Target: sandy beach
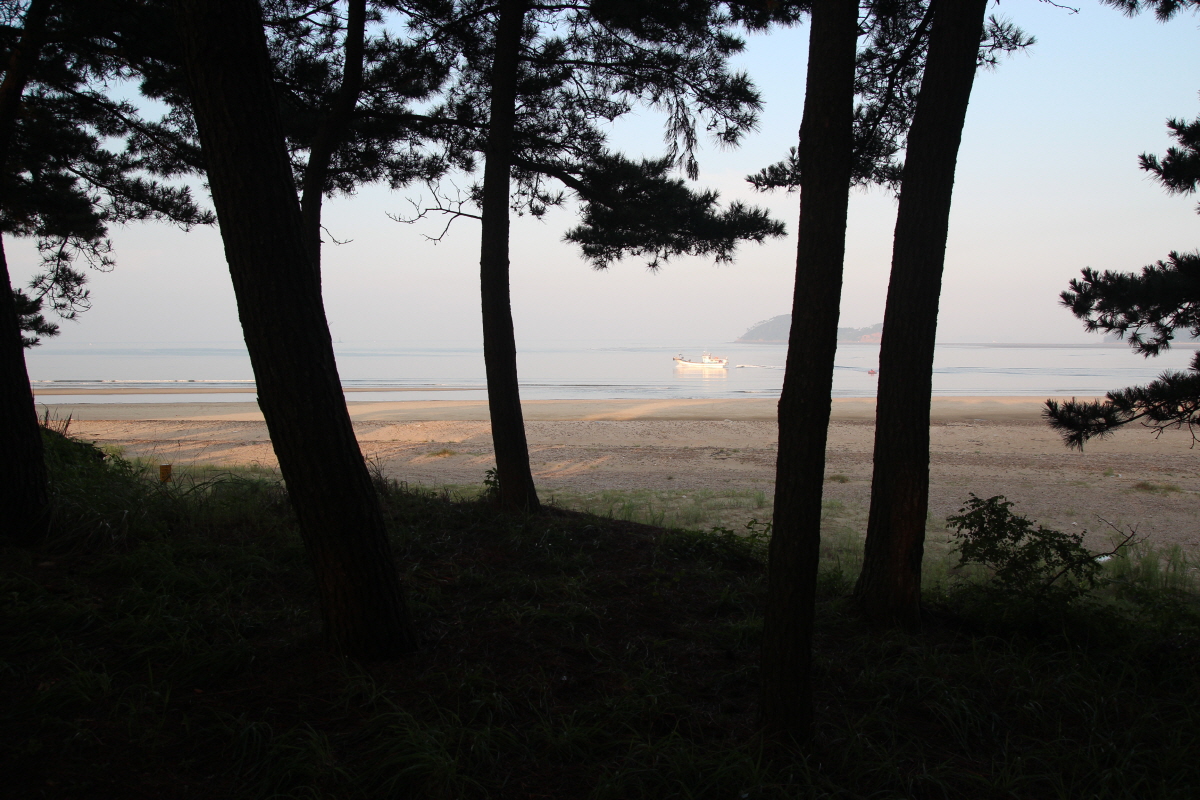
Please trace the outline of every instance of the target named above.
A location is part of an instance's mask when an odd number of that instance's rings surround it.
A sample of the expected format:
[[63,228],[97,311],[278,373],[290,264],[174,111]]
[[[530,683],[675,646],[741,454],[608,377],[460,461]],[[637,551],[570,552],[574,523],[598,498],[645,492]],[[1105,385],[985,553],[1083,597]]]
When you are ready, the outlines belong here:
[[[1112,531],[1101,519],[1118,526],[1134,526],[1158,546],[1176,544],[1200,556],[1200,454],[1187,430],[1172,430],[1160,435],[1136,425],[1087,446],[1086,452],[1069,451],[1041,420],[1042,397],[938,397],[931,404],[931,516],[937,520],[957,511],[970,492],[986,497],[1001,493],[1017,504],[1016,511],[1057,529],[1096,531],[1098,544]],[[532,401],[524,404],[534,474],[541,488],[580,491],[651,488],[683,490],[745,488],[772,492],[776,444],[774,399],[666,400]],[[123,447],[126,454],[177,464],[276,464],[264,424],[256,403],[121,403],[108,393],[95,403],[57,404],[45,397],[38,409],[60,419],[71,416],[71,433],[99,443]],[[348,402],[364,454],[394,478],[422,485],[478,485],[494,463],[485,401],[426,401]],[[869,500],[874,424],[874,399],[854,398],[833,401],[827,460],[826,496],[854,512],[864,512]]]

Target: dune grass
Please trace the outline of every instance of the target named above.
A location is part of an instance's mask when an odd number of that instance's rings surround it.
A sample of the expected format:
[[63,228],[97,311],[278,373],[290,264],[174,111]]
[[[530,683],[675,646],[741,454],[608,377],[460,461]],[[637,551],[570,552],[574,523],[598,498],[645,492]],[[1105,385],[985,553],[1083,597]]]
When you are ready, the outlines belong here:
[[[136,465],[75,451],[53,454],[57,536],[40,549],[5,548],[0,555],[0,720],[6,793],[12,797],[333,798],[632,798],[1191,797],[1200,781],[1198,683],[1200,624],[1193,568],[1178,550],[1161,554],[1143,545],[1106,562],[1103,591],[1085,602],[1013,612],[943,555],[926,564],[941,575],[927,586],[927,622],[921,635],[882,632],[865,626],[845,599],[861,558],[860,510],[827,505],[814,656],[818,728],[813,742],[800,747],[761,739],[754,724],[766,539],[735,528],[707,532],[645,525],[618,516],[627,498],[609,496],[614,514],[557,509],[531,517],[501,516],[485,503],[378,481],[422,642],[420,653],[393,663],[353,664],[326,653],[316,631],[312,579],[281,483],[257,475],[198,476],[164,485]],[[762,511],[752,495],[723,497],[745,515]]]
[[1157,494],[1162,494],[1177,493],[1182,491],[1180,486],[1173,484],[1157,484],[1147,481],[1140,481],[1132,485],[1131,489]]
[[593,492],[582,492],[565,489],[554,489],[546,492],[545,502],[554,506],[618,520],[632,521],[662,527],[705,529],[720,527],[741,529],[751,520],[770,521],[772,499],[762,490],[728,488],[719,490],[699,489],[691,490],[677,489],[605,490]]

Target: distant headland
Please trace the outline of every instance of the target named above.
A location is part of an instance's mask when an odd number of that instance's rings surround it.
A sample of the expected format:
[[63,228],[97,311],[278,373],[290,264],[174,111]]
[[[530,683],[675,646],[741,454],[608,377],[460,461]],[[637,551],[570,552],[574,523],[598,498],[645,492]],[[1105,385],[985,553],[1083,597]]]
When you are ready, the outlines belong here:
[[[791,324],[791,314],[783,314],[755,324],[736,340],[736,343],[787,343]],[[837,342],[842,343],[880,343],[882,336],[883,322],[872,326],[860,328],[852,328],[846,327],[837,329]]]

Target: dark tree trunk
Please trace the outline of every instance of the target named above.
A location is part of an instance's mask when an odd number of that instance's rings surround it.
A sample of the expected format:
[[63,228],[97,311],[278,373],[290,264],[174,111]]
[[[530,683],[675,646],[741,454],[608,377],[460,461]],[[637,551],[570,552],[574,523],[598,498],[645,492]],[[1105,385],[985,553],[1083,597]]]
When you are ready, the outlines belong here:
[[769,579],[762,651],[762,721],[768,729],[801,737],[809,735],[813,717],[810,669],[824,465],[844,259],[847,210],[852,168],[852,129],[858,0],[818,0],[813,4],[805,101],[799,148],[801,179],[796,279],[785,376],[779,407],[779,437],[773,531],[769,551]]
[[321,219],[324,194],[332,158],[345,133],[361,92],[363,82],[364,48],[366,17],[366,0],[349,0],[347,11],[347,24],[342,81],[329,109],[319,125],[311,143],[301,189],[301,205],[306,243],[313,255],[313,261],[320,275],[321,253]]
[[[48,490],[43,448],[34,400],[28,376],[10,273],[0,241],[0,396],[0,507],[3,511],[5,532],[15,541],[30,542],[44,535],[48,517]],[[51,5],[50,0],[33,0],[25,15],[21,40],[9,55],[0,89],[0,207],[5,206],[9,189],[4,180],[13,133],[31,66],[36,62],[45,34],[45,26]]]
[[511,311],[509,269],[509,194],[515,120],[516,86],[523,21],[526,8],[525,0],[501,0],[492,73],[492,90],[483,184],[480,263],[484,352],[490,414],[501,506],[509,510],[533,512],[541,508],[532,477],[518,384],[515,336]]
[[18,316],[2,242],[0,242],[0,354],[0,441],[0,506],[3,510],[5,535],[15,542],[31,543],[45,535],[49,514],[47,474],[37,413],[26,366]]
[[929,461],[929,420],[935,336],[956,161],[977,63],[987,0],[934,0],[929,52],[908,142],[894,240],[893,260],[881,346],[872,493],[863,567],[854,594],[866,615],[879,623],[915,630],[920,626],[920,577],[928,499]]
[[414,650],[416,641],[387,537],[380,504],[356,440],[343,397],[322,302],[319,280],[308,249],[276,108],[261,17],[257,0],[176,0],[194,112],[261,407],[316,576],[325,632],[332,647],[352,657],[386,658]]

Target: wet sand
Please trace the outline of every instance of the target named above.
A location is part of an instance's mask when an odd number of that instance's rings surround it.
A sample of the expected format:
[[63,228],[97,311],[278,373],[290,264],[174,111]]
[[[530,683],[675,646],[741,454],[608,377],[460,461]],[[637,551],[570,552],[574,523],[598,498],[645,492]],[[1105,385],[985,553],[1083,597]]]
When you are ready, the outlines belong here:
[[[775,420],[777,399],[754,399],[574,400],[535,400],[522,403],[528,421],[663,420]],[[83,420],[169,420],[173,419],[263,421],[256,402],[121,403],[109,397],[138,394],[254,392],[254,389],[228,390],[159,389],[152,392],[121,389],[101,389],[88,391],[70,390],[61,393],[96,395],[105,399],[84,403],[57,403],[52,400],[39,400],[39,408],[49,409],[52,415]],[[421,421],[428,420],[489,421],[486,400],[458,401],[449,399],[418,401],[348,401],[353,420]],[[991,420],[1039,420],[1043,399],[1026,397],[938,397],[931,403],[931,418],[936,422],[959,421],[985,417]],[[832,400],[832,420],[874,420],[875,404],[874,398],[839,398]],[[58,390],[39,390],[38,396],[53,396]]]

